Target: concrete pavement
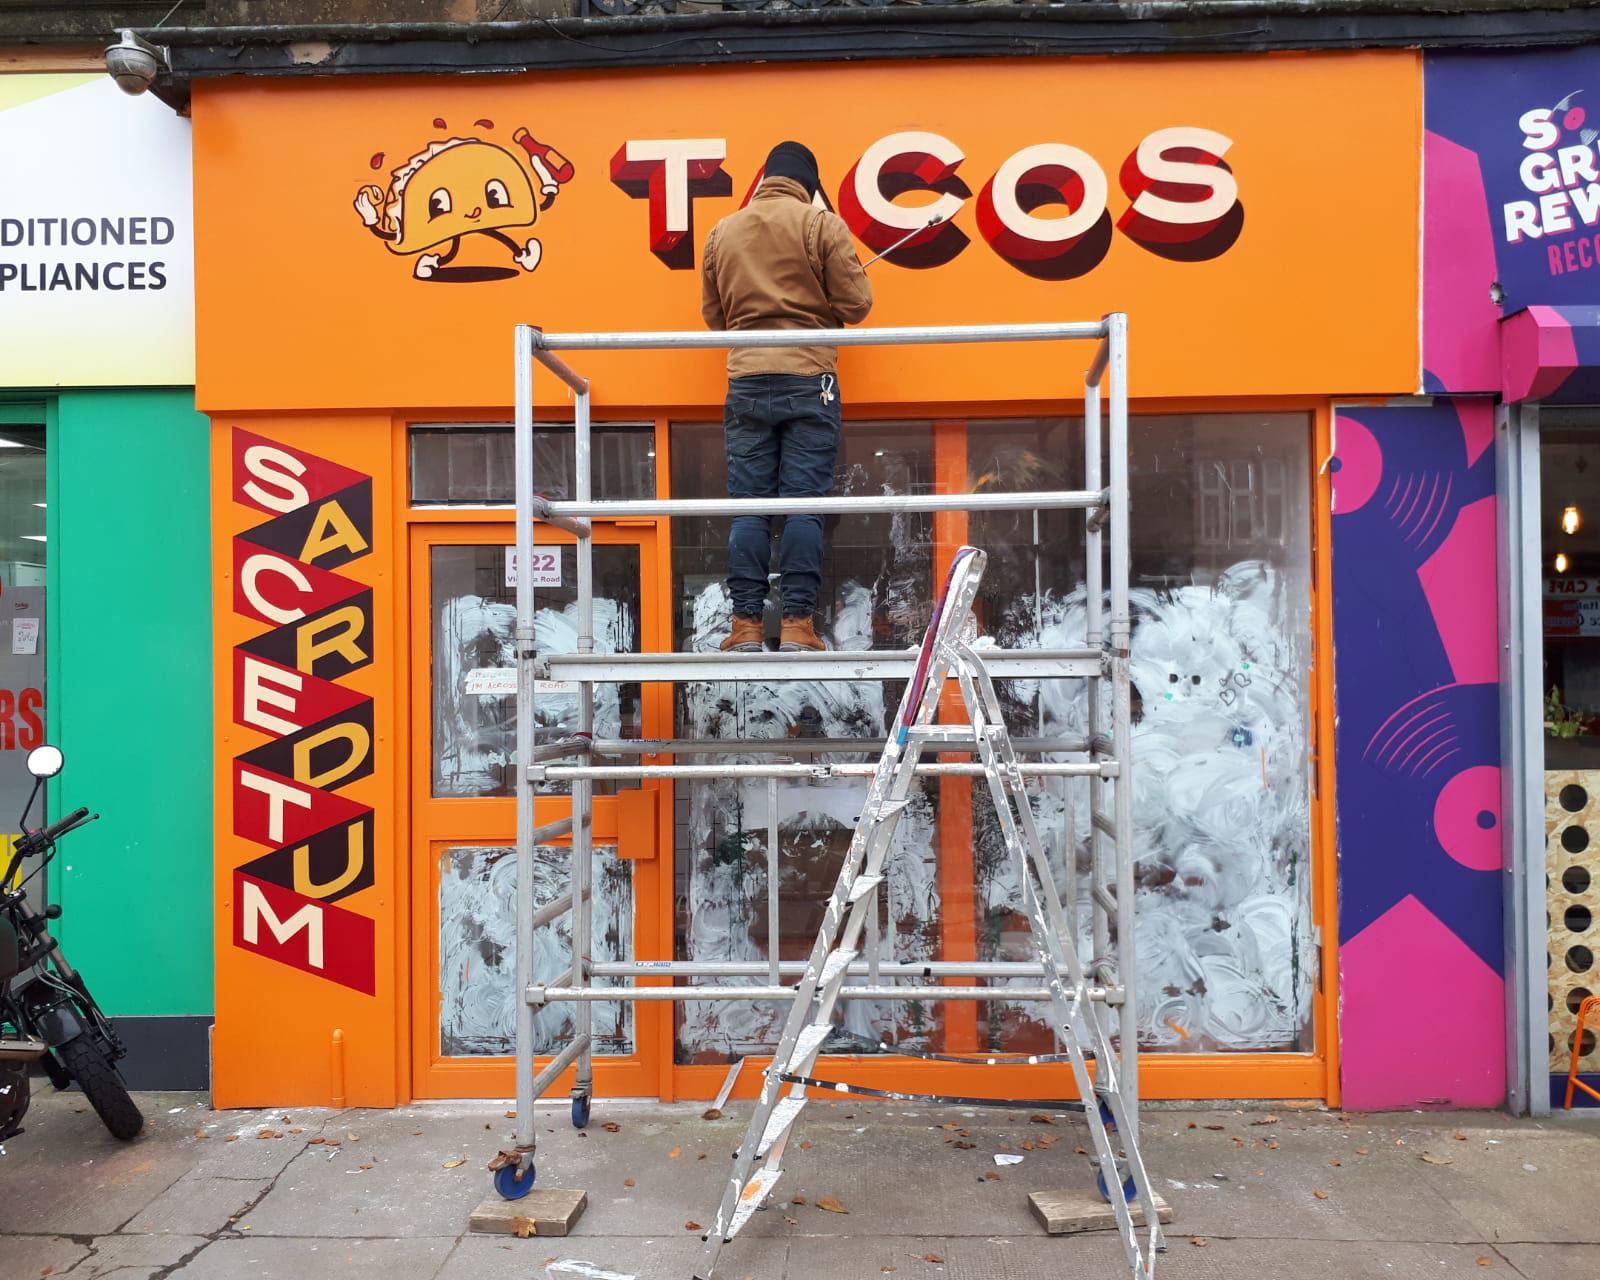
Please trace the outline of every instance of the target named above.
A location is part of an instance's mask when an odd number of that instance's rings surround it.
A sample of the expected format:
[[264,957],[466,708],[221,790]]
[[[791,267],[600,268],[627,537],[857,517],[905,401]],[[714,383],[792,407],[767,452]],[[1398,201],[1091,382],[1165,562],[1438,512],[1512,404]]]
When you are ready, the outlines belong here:
[[[141,1094],[148,1132],[126,1146],[110,1138],[80,1097],[43,1088],[22,1134],[0,1159],[0,1278],[12,1280],[71,1275],[76,1280],[307,1280],[377,1273],[390,1280],[598,1280],[604,1273],[641,1280],[688,1280],[699,1250],[697,1223],[707,1222],[747,1110],[736,1102],[722,1120],[702,1120],[702,1106],[598,1101],[587,1135],[571,1130],[564,1106],[541,1112],[539,1184],[586,1189],[590,1206],[570,1238],[530,1239],[466,1235],[468,1213],[490,1190],[484,1164],[510,1126],[504,1104],[426,1104],[389,1111],[212,1112],[199,1095]],[[1178,1280],[1280,1276],[1341,1280],[1502,1276],[1544,1280],[1600,1275],[1600,1216],[1594,1208],[1600,1129],[1592,1118],[1534,1123],[1492,1114],[1353,1116],[1279,1106],[1273,1109],[1146,1109],[1146,1157],[1158,1189],[1176,1210],[1158,1275]],[[985,1113],[819,1100],[801,1121],[776,1203],[722,1254],[725,1280],[1023,1280],[1127,1275],[1114,1235],[1047,1238],[1027,1210],[1028,1190],[1089,1185],[1082,1128],[1065,1115],[1040,1125],[1026,1113]],[[995,1153],[1022,1155],[1022,1163],[996,1167]]]

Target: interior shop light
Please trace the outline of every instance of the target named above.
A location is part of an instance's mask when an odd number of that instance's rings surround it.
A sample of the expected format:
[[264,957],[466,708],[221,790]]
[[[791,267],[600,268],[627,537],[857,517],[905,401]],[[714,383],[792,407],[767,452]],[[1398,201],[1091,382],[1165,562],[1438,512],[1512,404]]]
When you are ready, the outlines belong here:
[[1555,557],[1553,566],[1554,570],[1557,574],[1564,574],[1568,571],[1569,563],[1568,558],[1564,552],[1558,552]]
[[1581,526],[1581,516],[1578,508],[1574,505],[1570,505],[1564,508],[1561,518],[1561,527],[1568,536],[1575,535]]

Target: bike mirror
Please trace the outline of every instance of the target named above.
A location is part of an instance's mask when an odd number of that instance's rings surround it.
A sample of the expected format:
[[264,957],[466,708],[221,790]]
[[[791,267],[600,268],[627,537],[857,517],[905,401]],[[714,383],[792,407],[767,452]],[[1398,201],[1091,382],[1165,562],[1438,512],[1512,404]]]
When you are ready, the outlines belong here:
[[27,767],[30,773],[37,778],[50,778],[58,774],[64,766],[64,756],[60,749],[52,745],[42,745],[31,751],[27,758]]

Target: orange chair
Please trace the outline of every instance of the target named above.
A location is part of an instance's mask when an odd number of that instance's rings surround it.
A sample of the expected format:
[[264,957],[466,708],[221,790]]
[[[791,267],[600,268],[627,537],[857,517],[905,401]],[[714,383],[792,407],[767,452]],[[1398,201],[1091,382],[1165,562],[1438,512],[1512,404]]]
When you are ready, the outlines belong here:
[[1600,1092],[1577,1078],[1586,1020],[1594,1014],[1600,1022],[1600,996],[1591,996],[1583,999],[1578,1009],[1576,1026],[1572,1043],[1573,1049],[1565,1098],[1564,1109],[1571,1110],[1574,1089],[1580,1089],[1600,1102]]

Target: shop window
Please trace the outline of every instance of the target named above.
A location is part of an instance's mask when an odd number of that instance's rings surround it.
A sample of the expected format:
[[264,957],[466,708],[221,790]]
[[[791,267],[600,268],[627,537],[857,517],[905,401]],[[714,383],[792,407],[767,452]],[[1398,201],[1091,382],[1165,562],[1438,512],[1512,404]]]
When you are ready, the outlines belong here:
[[[1546,807],[1550,1073],[1565,1077],[1572,1063],[1577,1009],[1584,997],[1600,990],[1600,931],[1594,924],[1600,917],[1600,409],[1545,407],[1540,412],[1544,707],[1544,772]],[[1579,1047],[1578,1070],[1588,1076],[1600,1071],[1600,1058],[1592,1020]]]
[[[510,425],[415,425],[410,432],[412,505],[515,505],[514,430]],[[649,424],[595,424],[591,427],[592,495],[597,500],[655,497],[654,428]],[[575,473],[575,439],[573,425],[540,423],[534,430],[534,472],[537,491],[551,499],[571,500]]]
[[[47,567],[45,437],[42,407],[0,403],[0,588],[5,604],[5,624],[0,630],[0,850],[6,863],[20,831],[13,830],[34,783],[25,768],[26,754],[44,740],[46,572]],[[29,887],[38,900],[44,900],[46,886],[36,879]],[[19,873],[26,876],[39,870],[31,860]],[[44,816],[36,806],[31,817],[36,823]]]
[[[748,962],[767,959],[768,786],[760,779],[679,784],[676,793],[677,955],[695,960]],[[817,623],[835,649],[904,648],[917,642],[929,616],[933,545],[931,515],[852,515],[829,519]],[[871,760],[873,753],[805,753],[803,739],[883,736],[904,684],[833,682],[765,685],[710,683],[681,685],[675,719],[679,737],[795,738],[798,760]],[[777,787],[780,959],[807,958],[866,792],[865,779],[797,784],[786,780]],[[940,951],[938,788],[923,783],[899,823],[877,929],[884,960],[933,959]],[[726,635],[731,611],[725,588],[727,521],[678,519],[673,522],[675,633],[679,649],[710,650]],[[924,423],[848,424],[842,444],[835,491],[848,494],[925,493],[933,490],[933,429]],[[678,1009],[677,1052],[680,1061],[716,1061],[775,1044],[788,1005],[688,1001]],[[842,1001],[830,1052],[872,1052],[884,1039],[922,1048],[937,1048],[944,1007]],[[672,478],[674,496],[708,497],[726,494],[722,434],[718,424],[674,424]],[[757,756],[696,756],[700,761],[742,762]],[[767,626],[775,633],[778,609],[776,581]]]
[[[439,862],[440,978],[440,1053],[445,1056],[510,1055],[515,1051],[518,992],[516,988],[516,859],[514,847],[456,847],[443,850]],[[626,959],[632,955],[633,892],[631,862],[617,858],[614,845],[593,848],[592,958],[601,962]],[[632,1002],[591,1004],[596,1053],[625,1054],[633,1051]],[[535,931],[534,983],[553,982],[570,962],[570,915]],[[535,849],[535,902],[548,902],[568,892],[570,887],[570,848],[541,845]],[[545,1005],[534,1014],[535,1053],[553,1053],[566,1045],[575,1033],[572,1003]],[[616,979],[600,979],[596,985],[620,985]]]
[[[1147,1052],[1311,1050],[1313,964],[1310,858],[1311,482],[1309,421],[1305,415],[1157,415],[1132,420],[1130,454],[1136,864],[1140,955],[1139,1036]],[[1006,647],[1072,647],[1085,639],[1083,522],[1074,512],[974,514],[967,537],[990,554],[980,605],[984,625]],[[1081,420],[972,422],[968,438],[970,485],[999,489],[1074,488],[1082,483]],[[973,827],[980,957],[1026,960],[1026,928],[987,796],[975,794]],[[1008,681],[1000,687],[1012,732],[1054,737],[1083,734],[1087,719],[1086,688],[1079,682]],[[993,1004],[985,1012],[991,1049],[1047,1050],[1050,1035],[1029,1006]],[[1073,780],[1036,783],[1036,813],[1059,875],[1066,876],[1065,817]],[[1071,857],[1087,867],[1087,809],[1081,795],[1075,801]],[[1078,903],[1085,958],[1092,958],[1087,897]]]
[[[1179,1052],[1309,1050],[1314,975],[1310,886],[1311,424],[1306,414],[1147,416],[1132,423],[1136,837],[1141,968],[1138,1029],[1143,1048]],[[968,540],[990,555],[978,611],[982,627],[1006,647],[1071,647],[1084,642],[1084,531],[1080,513],[1024,510],[955,517],[850,517],[833,530],[818,620],[832,647],[904,647],[920,639],[934,591],[935,549]],[[879,930],[883,959],[936,958],[954,940],[988,961],[1029,959],[1015,882],[984,789],[950,779],[924,788],[899,830],[889,869],[899,881]],[[934,475],[964,477],[969,491],[1023,491],[1082,487],[1082,423],[1073,418],[846,425],[840,468],[842,492],[931,492]],[[692,960],[765,960],[767,785],[760,781],[678,787],[678,956]],[[676,733],[694,737],[876,736],[899,702],[897,685],[705,685],[681,691]],[[865,788],[831,784],[779,786],[783,959],[803,958],[815,936],[803,906],[829,893]],[[980,1008],[975,1044],[942,1044],[946,1007],[846,1005],[832,1048],[860,1052],[885,1039],[924,1049],[1048,1051],[1049,1035],[1033,1006],[997,1000]],[[726,632],[724,521],[673,521],[673,566],[679,647],[709,648]],[[771,1045],[783,1010],[710,1003],[680,1013],[678,1057],[700,1061]],[[1086,688],[1079,682],[1007,681],[999,688],[1017,736],[1081,736],[1086,726]],[[1035,786],[1035,809],[1059,877],[1087,862],[1086,804],[1061,779]],[[719,427],[673,425],[673,495],[719,496],[724,474]],[[970,816],[972,836],[949,854],[972,859],[970,901],[942,901],[940,816],[959,831]],[[1086,896],[1079,903],[1085,961],[1093,950]]]
[[[431,550],[433,795],[438,796],[514,796],[516,735],[515,590],[510,548],[503,545],[435,545]],[[593,549],[596,653],[638,652],[640,648],[640,567],[638,546],[598,544]],[[541,566],[555,584],[536,588],[536,646],[548,652],[573,652],[577,634],[573,546],[553,543],[539,550],[554,554],[554,564]],[[596,686],[594,732],[599,738],[640,737],[642,723],[640,685],[631,683]],[[537,743],[568,735],[577,728],[577,685],[562,681],[543,681],[536,688]],[[568,783],[542,784],[542,794],[567,793]],[[616,784],[596,784],[597,793],[610,794]]]

